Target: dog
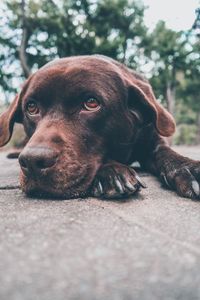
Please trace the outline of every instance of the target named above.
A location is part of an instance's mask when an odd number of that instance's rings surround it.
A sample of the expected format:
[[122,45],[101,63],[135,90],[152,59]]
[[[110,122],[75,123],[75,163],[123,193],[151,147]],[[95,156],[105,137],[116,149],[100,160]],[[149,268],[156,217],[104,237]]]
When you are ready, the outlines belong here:
[[70,198],[93,196],[106,199],[129,197],[142,189],[145,185],[131,166],[134,161],[138,161],[142,168],[158,176],[163,183],[183,197],[200,199],[200,161],[195,161],[177,154],[168,146],[166,138],[172,136],[175,130],[175,123],[173,118],[167,111],[156,99],[148,81],[138,74],[124,65],[110,58],[98,55],[90,56],[77,56],[59,59],[47,64],[30,76],[24,84],[21,91],[15,98],[8,109],[0,116],[0,146],[5,145],[10,140],[15,122],[23,124],[25,132],[28,138],[28,142],[19,156],[19,163],[21,168],[20,179],[22,190],[29,196],[35,195],[43,197]]

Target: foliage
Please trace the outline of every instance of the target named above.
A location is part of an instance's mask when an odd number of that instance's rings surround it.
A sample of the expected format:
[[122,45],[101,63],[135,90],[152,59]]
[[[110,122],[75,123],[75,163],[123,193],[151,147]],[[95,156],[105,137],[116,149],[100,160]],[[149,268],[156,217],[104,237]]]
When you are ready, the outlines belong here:
[[[0,93],[5,95],[5,101],[9,102],[12,94],[16,92],[27,75],[23,67],[23,62],[31,73],[51,60],[59,57],[97,53],[107,55],[125,63],[129,66],[145,73],[153,86],[156,95],[176,118],[180,130],[178,130],[180,136],[175,138],[175,142],[196,142],[198,134],[200,142],[200,95],[199,91],[200,73],[200,38],[189,32],[177,32],[166,27],[164,22],[160,21],[151,33],[144,24],[144,16],[145,8],[140,0],[58,0],[3,0],[0,5],[0,12],[3,17],[0,21]],[[186,129],[185,124],[191,125],[192,130]]]
[[[28,32],[26,52],[28,64],[31,69],[36,69],[54,58],[67,56],[100,53],[124,61],[126,60],[126,54],[129,47],[139,46],[146,30],[143,20],[144,7],[135,1],[122,0],[108,1],[110,0],[95,1],[89,0],[79,1],[75,0],[65,1],[64,0],[57,2],[46,0],[40,1],[34,0],[30,0],[26,2],[25,10],[26,18],[26,27]],[[1,45],[6,48],[5,54],[1,61],[8,60],[8,56],[11,63],[19,59],[19,41],[21,40],[22,30],[20,1],[12,0],[4,1],[4,11],[12,12],[12,15],[8,14],[4,26],[6,26],[9,33],[9,37],[2,34],[0,38]]]
[[197,131],[197,129],[195,125],[181,124],[180,124],[177,128],[174,138],[174,142],[176,145],[180,145],[185,144],[190,145],[194,144],[194,141],[196,137]]

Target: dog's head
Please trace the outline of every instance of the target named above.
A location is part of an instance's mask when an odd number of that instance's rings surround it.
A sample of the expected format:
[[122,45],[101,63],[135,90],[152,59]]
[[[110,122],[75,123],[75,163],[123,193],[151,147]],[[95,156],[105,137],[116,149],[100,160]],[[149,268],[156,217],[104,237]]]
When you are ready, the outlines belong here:
[[29,140],[19,158],[22,171],[20,176],[22,188],[27,194],[38,193],[61,197],[75,197],[85,195],[93,180],[100,166],[108,159],[113,159],[126,163],[128,160],[132,150],[131,146],[137,137],[139,130],[148,123],[152,123],[159,133],[164,136],[170,136],[174,131],[175,126],[172,118],[168,113],[156,100],[149,84],[127,68],[110,59],[99,56],[82,56],[61,59],[48,64],[39,70],[26,81],[21,92],[14,100],[6,112],[0,116],[0,146],[6,144],[10,139],[15,121],[22,123]]

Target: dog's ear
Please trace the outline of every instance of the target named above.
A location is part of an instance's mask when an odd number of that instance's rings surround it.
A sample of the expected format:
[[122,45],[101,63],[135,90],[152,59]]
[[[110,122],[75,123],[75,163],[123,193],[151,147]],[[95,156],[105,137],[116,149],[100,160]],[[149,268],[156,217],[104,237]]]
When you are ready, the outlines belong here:
[[20,123],[22,122],[21,118],[23,118],[21,116],[20,97],[21,96],[17,95],[14,100],[10,105],[6,111],[0,116],[0,147],[5,145],[10,139],[12,135],[14,124],[15,122]]
[[128,69],[128,72],[125,72],[125,80],[128,87],[128,105],[130,108],[135,106],[138,107],[142,107],[145,113],[144,119],[153,123],[156,129],[161,136],[170,137],[175,131],[176,126],[174,120],[171,114],[163,107],[159,103],[156,99],[151,86],[147,81],[137,74],[136,74],[131,70]]

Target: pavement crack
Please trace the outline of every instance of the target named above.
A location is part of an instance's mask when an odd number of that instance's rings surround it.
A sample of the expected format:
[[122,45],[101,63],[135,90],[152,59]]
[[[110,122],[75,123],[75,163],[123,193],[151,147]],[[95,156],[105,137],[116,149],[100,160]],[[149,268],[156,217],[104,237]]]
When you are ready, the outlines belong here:
[[16,185],[17,186],[8,186],[0,187],[0,190],[11,190],[20,189],[20,186]]

